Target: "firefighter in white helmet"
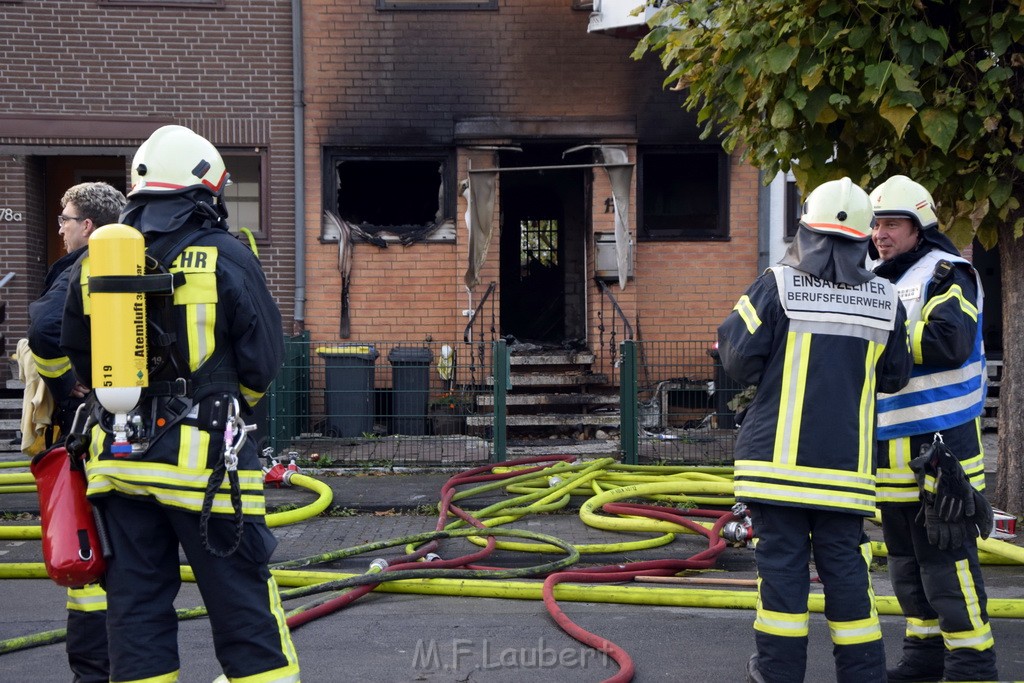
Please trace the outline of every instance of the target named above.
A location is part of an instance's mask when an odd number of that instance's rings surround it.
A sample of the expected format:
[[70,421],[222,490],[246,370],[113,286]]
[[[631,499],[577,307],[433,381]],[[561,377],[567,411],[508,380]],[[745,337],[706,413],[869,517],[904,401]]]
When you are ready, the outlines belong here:
[[[273,380],[284,356],[281,319],[256,256],[228,232],[222,193],[229,177],[220,154],[210,142],[181,125],[160,127],[138,150],[132,162],[132,188],[119,221],[142,232],[150,268],[172,275],[147,281],[171,282],[170,289],[145,290],[149,378],[136,408],[131,411],[114,441],[111,413],[99,408],[91,433],[87,465],[88,495],[106,522],[112,548],[104,583],[107,592],[111,681],[177,681],[179,667],[174,600],[180,586],[179,547],[185,552],[208,610],[218,659],[228,680],[299,681],[299,667],[268,561],[276,543],[266,524],[259,453],[245,437],[238,409],[254,406]],[[101,253],[87,255],[71,278],[62,331],[62,345],[83,385],[95,386],[90,356],[103,357],[103,332],[90,325],[90,306],[107,287],[126,287],[89,276],[89,262]]]
[[[994,642],[986,609],[986,594],[977,555],[976,537],[991,532],[991,508],[980,493],[985,484],[979,419],[985,399],[985,357],[982,339],[983,289],[978,275],[939,228],[933,198],[925,188],[904,175],[891,176],[871,193],[876,223],[871,240],[880,260],[874,272],[894,283],[908,313],[908,330],[915,367],[910,383],[896,395],[878,397],[878,493],[888,557],[888,568],[894,591],[907,619],[901,659],[888,673],[889,681],[997,680]],[[940,438],[945,448],[929,448]],[[935,506],[937,494],[946,505]]]
[[876,391],[895,392],[908,381],[911,365],[905,330],[905,313],[892,285],[863,268],[873,219],[868,195],[848,178],[823,183],[808,196],[797,234],[785,257],[750,286],[718,329],[719,350],[724,368],[737,382],[758,387],[744,419],[735,445],[735,496],[750,507],[755,539],[759,599],[754,626],[757,651],[747,664],[748,680],[791,683],[804,680],[809,624],[808,599],[808,564],[812,555],[826,595],[825,615],[830,627],[838,681],[884,681],[885,654],[869,576],[871,553],[862,521],[875,513],[874,403]]

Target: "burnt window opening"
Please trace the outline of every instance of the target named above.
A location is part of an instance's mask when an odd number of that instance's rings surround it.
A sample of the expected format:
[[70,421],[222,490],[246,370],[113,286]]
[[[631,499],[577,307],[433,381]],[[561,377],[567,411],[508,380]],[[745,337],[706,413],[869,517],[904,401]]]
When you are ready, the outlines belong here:
[[332,172],[335,182],[331,209],[344,220],[361,228],[368,233],[387,238],[389,234],[403,241],[417,241],[421,239],[454,239],[454,196],[451,190],[453,183],[448,176],[452,167],[447,158],[438,156],[402,157],[359,157],[339,155],[331,159]]
[[728,207],[728,156],[721,150],[699,149],[657,149],[640,151],[638,177],[639,215],[639,239],[649,241],[672,240],[724,240],[729,238]]

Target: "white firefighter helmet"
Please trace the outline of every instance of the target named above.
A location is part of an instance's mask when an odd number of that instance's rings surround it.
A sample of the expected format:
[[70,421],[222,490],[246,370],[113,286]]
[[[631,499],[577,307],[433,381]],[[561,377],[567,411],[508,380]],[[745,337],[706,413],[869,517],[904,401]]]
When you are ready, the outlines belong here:
[[935,210],[935,202],[928,190],[918,183],[903,175],[894,175],[878,186],[871,194],[871,198],[874,214],[877,218],[886,217],[903,217],[911,219],[920,231],[938,226],[938,220]]
[[205,189],[214,195],[220,195],[228,181],[228,175],[221,155],[210,142],[188,128],[177,125],[167,125],[156,130],[138,149],[133,159],[131,168],[132,188],[127,196],[146,195],[168,195],[179,194],[194,189]]
[[826,182],[816,188],[808,195],[800,222],[802,226],[814,232],[857,241],[865,241],[870,237],[874,220],[871,203],[867,193],[845,176],[841,179]]

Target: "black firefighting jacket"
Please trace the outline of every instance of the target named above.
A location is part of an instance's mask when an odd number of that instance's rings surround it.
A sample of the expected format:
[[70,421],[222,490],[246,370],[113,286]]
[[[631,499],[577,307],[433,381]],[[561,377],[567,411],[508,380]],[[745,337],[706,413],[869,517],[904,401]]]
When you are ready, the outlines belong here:
[[906,314],[891,283],[879,277],[855,286],[831,283],[784,265],[768,270],[753,283],[718,329],[720,357],[728,374],[742,383],[757,385],[756,395],[746,414],[735,447],[735,488],[737,500],[842,511],[867,516],[875,513],[875,392],[896,392],[908,382],[912,364],[906,333]]
[[[203,415],[210,412],[211,398],[227,395],[253,407],[274,380],[283,359],[283,337],[280,313],[268,289],[263,271],[255,255],[225,230],[206,230],[174,259],[168,270],[184,274],[184,284],[174,290],[172,314],[176,351],[187,365],[180,383],[161,378],[145,390],[138,410],[150,439],[148,451],[128,457],[113,457],[110,447],[113,435],[98,426],[93,429],[87,466],[88,496],[116,493],[155,498],[160,504],[200,512],[208,479],[223,457],[225,437],[223,422],[215,429]],[[91,386],[90,298],[88,292],[89,260],[86,255],[72,273],[64,315],[61,344],[82,383]],[[248,439],[238,456],[243,513],[248,516],[264,515],[261,467],[255,445]],[[233,514],[226,479],[215,496],[212,512],[216,514]],[[182,395],[168,395],[167,387],[187,386]],[[155,237],[147,233],[147,244]]]

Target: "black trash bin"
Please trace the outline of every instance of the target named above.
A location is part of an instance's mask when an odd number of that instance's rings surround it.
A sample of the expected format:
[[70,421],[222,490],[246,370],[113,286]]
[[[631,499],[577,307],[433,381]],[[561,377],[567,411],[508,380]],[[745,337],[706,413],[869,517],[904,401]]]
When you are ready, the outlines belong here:
[[326,435],[333,437],[356,437],[373,432],[375,411],[373,398],[375,361],[378,355],[374,345],[343,344],[338,346],[318,347],[317,354],[324,358],[326,373],[325,385],[327,422]]
[[715,367],[715,392],[714,396],[715,404],[715,411],[717,415],[718,429],[731,429],[736,427],[735,418],[735,412],[727,404],[744,389],[726,373],[720,359],[720,355],[716,345],[708,350],[708,354],[713,358]]
[[392,433],[407,435],[426,435],[426,417],[429,389],[429,369],[433,354],[428,347],[396,347],[387,354],[392,367],[393,388],[392,399]]

